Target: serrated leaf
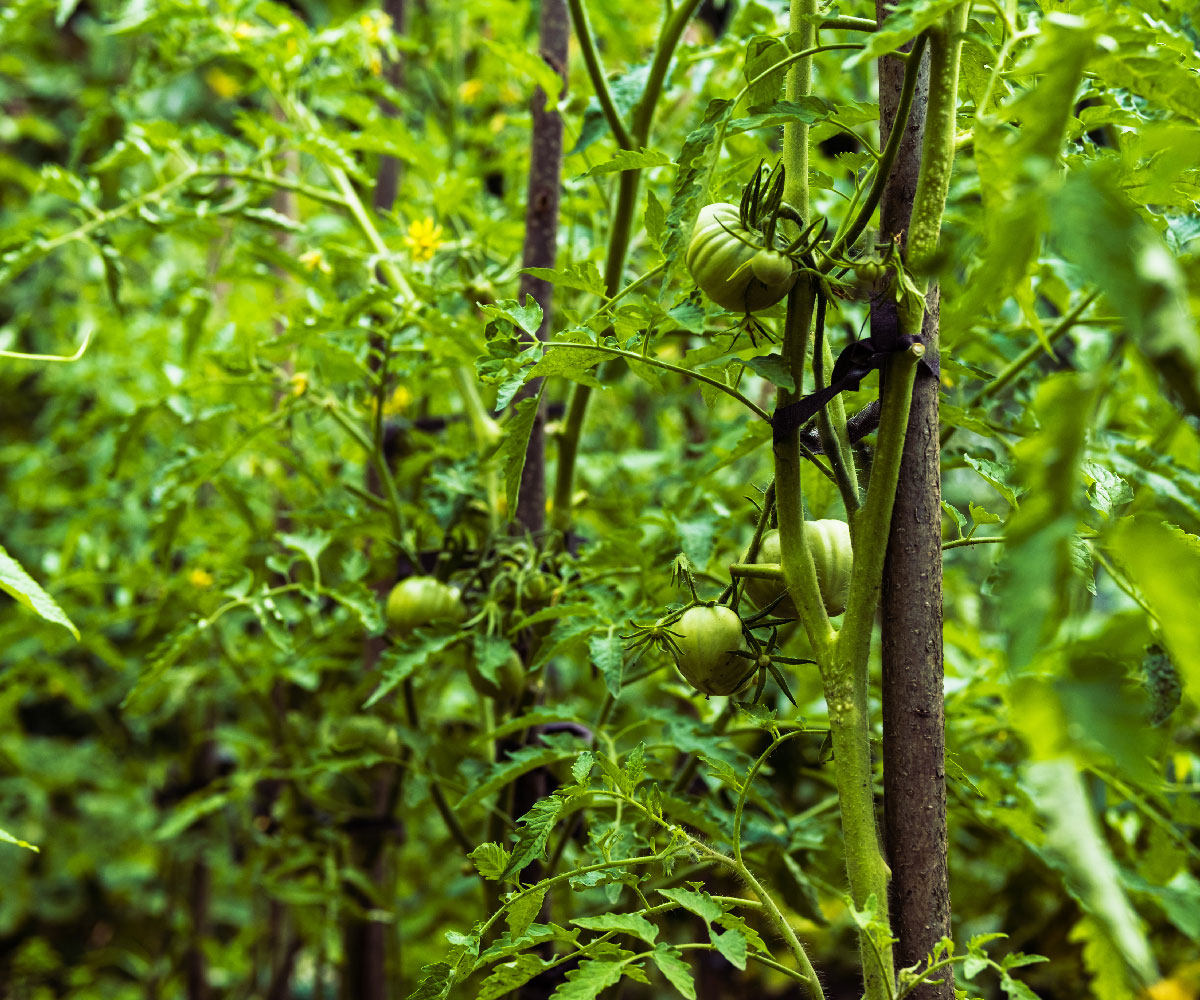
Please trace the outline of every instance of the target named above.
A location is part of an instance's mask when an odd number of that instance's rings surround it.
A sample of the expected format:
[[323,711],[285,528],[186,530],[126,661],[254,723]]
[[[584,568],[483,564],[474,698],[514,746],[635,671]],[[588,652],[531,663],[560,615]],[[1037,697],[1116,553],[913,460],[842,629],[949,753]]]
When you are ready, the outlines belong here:
[[669,165],[673,162],[666,154],[660,151],[643,147],[637,150],[620,149],[610,159],[593,166],[581,176],[588,177],[617,172]]
[[866,47],[850,59],[848,65],[855,66],[897,50],[939,20],[943,15],[959,5],[959,0],[899,0],[888,12],[886,19],[880,25],[879,30],[868,35]]
[[626,787],[631,790],[635,789],[644,777],[645,769],[645,744],[642,740],[629,754],[623,767]]
[[710,938],[717,949],[730,963],[740,970],[745,970],[747,958],[747,939],[740,929],[734,927],[719,934],[710,926],[709,930]]
[[790,392],[794,391],[794,381],[790,369],[785,365],[782,357],[776,353],[755,357],[742,360],[742,364],[777,387]]
[[504,472],[506,502],[510,517],[515,517],[518,507],[518,499],[531,435],[537,416],[541,398],[540,394],[518,401],[513,410],[513,415],[503,426],[503,437],[499,453]]
[[604,932],[611,931],[618,931],[630,934],[653,946],[659,932],[659,928],[639,913],[610,913],[573,919],[571,923],[584,929]]
[[0,588],[26,607],[32,610],[46,620],[62,626],[70,632],[77,641],[81,639],[79,631],[53,599],[23,568],[4,548],[0,546]]
[[720,904],[713,900],[707,892],[697,892],[689,889],[677,888],[658,890],[660,894],[700,917],[707,923],[717,920],[724,912]]
[[590,750],[585,750],[581,752],[572,766],[572,777],[576,784],[581,785],[585,785],[589,778],[591,770],[595,762],[594,756]]
[[498,844],[489,842],[476,847],[468,856],[481,876],[489,880],[498,880],[507,866],[511,855],[505,848]]
[[528,378],[541,377],[565,377],[577,382],[599,388],[600,383],[587,372],[611,356],[604,352],[583,348],[562,346],[552,343],[547,345],[543,357],[527,371]]
[[492,973],[481,984],[475,1000],[492,1000],[514,994],[522,986],[546,968],[548,963],[533,952],[523,952],[515,957],[513,961],[496,966]]
[[620,695],[623,678],[625,654],[624,644],[614,627],[610,626],[607,632],[594,634],[588,640],[589,655],[593,664],[601,671],[607,689],[614,698]]
[[416,988],[408,995],[407,1000],[442,1000],[447,996],[454,981],[453,969],[445,962],[424,966],[421,970],[422,976]]
[[520,775],[541,766],[546,766],[576,755],[578,751],[577,738],[567,733],[542,736],[542,745],[528,746],[512,751],[506,759],[490,766],[470,790],[455,806],[456,811],[473,806],[505,786]]
[[355,581],[324,592],[330,597],[355,614],[368,634],[374,636],[382,634],[386,628],[378,599],[370,588],[360,581]]
[[941,503],[942,510],[952,519],[956,526],[957,530],[957,537],[963,537],[967,524],[967,519],[957,508],[943,500]]
[[563,808],[566,800],[559,794],[537,801],[517,822],[521,828],[508,865],[502,874],[502,878],[518,875],[532,862],[544,856],[546,843]]
[[521,896],[518,900],[509,906],[505,913],[506,922],[509,928],[509,933],[514,939],[522,937],[537,917],[541,909],[548,887],[544,885],[535,888]]
[[457,639],[457,634],[441,635],[428,634],[418,630],[415,634],[415,646],[411,642],[403,646],[394,646],[385,651],[380,658],[381,679],[375,690],[364,703],[364,708],[371,707],[410,677],[431,658],[442,651]]
[[584,961],[574,970],[566,974],[566,981],[559,986],[552,995],[559,1000],[593,1000],[605,989],[617,983],[622,975],[623,964],[617,960],[590,959]]
[[647,205],[644,217],[644,223],[646,232],[655,246],[661,248],[666,224],[666,210],[651,189],[647,193]]
[[687,1000],[696,1000],[696,989],[690,967],[678,950],[665,943],[660,943],[649,956],[667,981]]
[[965,454],[963,458],[967,465],[974,469],[980,476],[997,490],[1006,502],[1015,509],[1019,506],[1019,499],[1025,490],[1010,483],[1009,479],[1011,472],[1009,468],[990,459],[978,458]]
[[492,321],[506,321],[523,330],[531,336],[535,336],[544,316],[541,305],[527,292],[524,305],[513,299],[500,300],[494,303],[479,303],[478,307],[485,317]]
[[549,282],[559,287],[580,290],[598,297],[604,297],[606,293],[604,282],[595,264],[589,260],[560,269],[537,267],[524,268],[519,273],[530,275]]

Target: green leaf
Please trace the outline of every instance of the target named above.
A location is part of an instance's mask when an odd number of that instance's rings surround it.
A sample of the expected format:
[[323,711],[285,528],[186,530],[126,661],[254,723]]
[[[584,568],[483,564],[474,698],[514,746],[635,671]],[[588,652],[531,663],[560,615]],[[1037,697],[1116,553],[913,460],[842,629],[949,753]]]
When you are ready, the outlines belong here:
[[585,750],[581,752],[572,766],[572,776],[575,783],[582,786],[586,784],[589,778],[591,770],[595,763],[595,758],[590,750]]
[[374,691],[364,703],[363,708],[370,708],[410,677],[427,662],[445,649],[457,639],[457,634],[438,635],[418,630],[406,645],[389,647],[380,657],[381,680]]
[[658,890],[660,894],[700,917],[707,923],[717,920],[724,912],[720,904],[713,900],[707,892],[697,892],[692,890],[680,888]]
[[660,929],[639,913],[610,913],[601,915],[572,919],[571,923],[584,929],[603,932],[616,931],[630,934],[653,946]]
[[446,962],[423,966],[421,970],[422,976],[416,988],[408,995],[407,1000],[444,1000],[448,995],[454,980],[453,970]]
[[510,962],[498,965],[480,986],[476,1000],[493,1000],[516,993],[522,986],[545,969],[548,963],[533,952],[524,952],[519,954]]
[[1067,886],[1121,955],[1139,987],[1145,988],[1158,979],[1158,970],[1141,921],[1122,889],[1114,859],[1101,834],[1074,762],[1061,758],[1033,761],[1024,767],[1024,781],[1044,820],[1046,833],[1045,851],[1050,861],[1063,872]]
[[521,828],[509,862],[501,877],[506,878],[518,875],[533,861],[544,856],[546,843],[563,808],[566,800],[560,795],[554,795],[537,801],[517,822]]
[[620,695],[623,678],[625,659],[625,653],[623,641],[617,633],[614,627],[610,626],[607,632],[593,634],[588,641],[589,654],[592,662],[601,672],[607,689],[614,698]]
[[[524,935],[539,914],[548,888],[545,884],[525,893],[515,902],[510,905],[506,911],[505,916],[511,937],[516,940]],[[510,859],[509,865],[513,864]]]
[[967,518],[954,506],[945,501],[941,501],[941,506],[944,513],[951,518],[955,525],[957,530],[957,537],[963,537],[967,526]]
[[978,458],[968,455],[963,455],[964,462],[975,470],[980,476],[997,490],[1005,501],[1009,503],[1015,510],[1019,505],[1019,497],[1025,492],[1025,488],[1012,484],[1010,480],[1011,470],[1006,466],[988,459]]
[[498,453],[504,470],[505,495],[510,519],[515,518],[518,507],[519,493],[526,461],[531,433],[537,418],[541,397],[540,393],[517,402],[513,409],[513,416],[503,425],[501,446]]
[[1029,491],[1020,509],[1013,514],[1007,525],[1002,580],[998,590],[999,610],[1007,640],[1010,670],[1017,671],[1030,662],[1040,646],[1055,634],[1067,615],[1071,597],[1072,547],[1083,497],[1079,467],[1086,437],[1087,417],[1094,405],[1095,390],[1072,373],[1046,379],[1039,388],[1033,407],[1041,427],[1014,448],[1018,474]]
[[4,548],[0,546],[0,588],[26,607],[34,611],[44,619],[68,629],[77,641],[81,638],[78,630],[58,605]]
[[532,47],[523,46],[483,36],[482,41],[509,70],[512,76],[519,80],[531,81],[545,96],[544,110],[549,110],[555,107],[565,87],[565,82],[546,60]]
[[686,1000],[696,1000],[696,989],[690,967],[679,950],[665,943],[659,943],[649,956],[662,974]]
[[878,30],[868,35],[866,47],[848,60],[848,66],[856,66],[897,50],[939,20],[945,14],[959,5],[957,0],[900,0],[890,10]]
[[[743,74],[749,87],[748,102],[749,107],[757,107],[774,102],[779,97],[787,71],[787,66],[766,72],[790,54],[787,46],[778,38],[766,35],[759,35],[748,39]],[[760,80],[753,82],[761,74],[767,74]]]
[[782,357],[777,354],[769,354],[764,356],[742,359],[742,364],[777,387],[792,393],[795,389],[794,382],[790,369],[784,362]]
[[595,960],[590,959],[584,961],[574,970],[566,974],[566,981],[557,988],[552,996],[561,1000],[593,1000],[605,989],[617,983],[621,978],[623,965],[620,961],[599,959]]
[[485,317],[492,321],[500,320],[509,322],[534,337],[542,323],[543,315],[541,305],[527,292],[524,305],[512,299],[501,300],[495,303],[480,303],[478,307]]
[[[644,223],[646,232],[655,246],[661,249],[666,225],[666,210],[652,190],[647,190],[647,205],[644,217]],[[604,294],[602,289],[600,294]]]
[[626,789],[635,790],[645,775],[645,744],[643,740],[628,754],[623,769]]
[[499,880],[510,860],[510,852],[497,843],[485,843],[475,848],[468,856],[481,876],[489,880]]
[[1196,595],[1200,593],[1200,539],[1174,526],[1156,522],[1144,514],[1123,523],[1112,539],[1112,548],[1123,568],[1153,612],[1172,660],[1184,678],[1185,688],[1194,697],[1200,694],[1200,616],[1196,612]]
[[674,162],[662,151],[642,147],[637,150],[620,149],[610,159],[593,166],[581,176],[589,177],[611,173],[670,165]]
[[485,771],[455,806],[456,811],[470,807],[502,788],[521,775],[538,767],[548,765],[578,754],[577,737],[567,733],[543,735],[542,744],[523,747],[511,752],[508,758],[494,764]]
[[738,928],[732,928],[719,934],[710,926],[709,930],[710,938],[720,953],[733,965],[740,970],[745,970],[747,958],[747,939],[744,933]]
[[604,282],[595,264],[589,260],[560,269],[537,267],[524,268],[519,273],[533,276],[549,282],[559,287],[579,290],[601,298],[606,294]]
[[1122,190],[1113,167],[1104,165],[1072,172],[1054,204],[1055,238],[1065,258],[1098,285],[1124,320],[1134,344],[1191,415],[1200,415],[1200,340],[1190,311],[1187,286],[1178,264],[1153,230],[1137,213]]

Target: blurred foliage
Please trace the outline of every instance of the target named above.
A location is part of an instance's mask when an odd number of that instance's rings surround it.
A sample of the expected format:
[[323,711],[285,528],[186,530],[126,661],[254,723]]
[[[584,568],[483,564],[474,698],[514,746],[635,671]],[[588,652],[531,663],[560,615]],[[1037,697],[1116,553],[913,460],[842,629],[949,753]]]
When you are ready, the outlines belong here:
[[[480,945],[472,928],[494,912],[510,851],[561,856],[560,872],[663,850],[662,833],[632,816],[636,798],[716,844],[729,844],[740,781],[777,731],[806,730],[774,753],[749,796],[741,844],[800,932],[832,998],[859,995],[819,681],[789,666],[798,714],[772,684],[759,709],[695,695],[661,652],[635,659],[620,636],[687,599],[670,578],[681,552],[712,599],[745,546],[771,472],[769,435],[729,396],[638,362],[561,368],[546,390],[554,428],[572,379],[601,386],[580,449],[574,553],[508,534],[504,470],[472,399],[512,392],[537,358],[505,355],[506,335],[530,321],[517,304],[532,93],[547,71],[536,55],[537,5],[494,0],[411,2],[402,34],[380,10],[345,1],[12,0],[0,14],[0,351],[0,542],[78,628],[81,639],[6,597],[0,618],[0,831],[40,849],[0,841],[0,982],[15,1000],[188,996],[188,971],[201,968],[216,996],[263,996],[283,969],[294,997],[331,996],[364,919],[385,929],[389,996],[404,996]],[[941,260],[947,706],[952,893],[963,980],[973,996],[1132,998],[1127,949],[1147,939],[1172,996],[1197,996],[1188,961],[1200,950],[1200,455],[1197,333],[1200,33],[1192,11],[1160,2],[1065,4],[1019,5],[1026,32],[1009,38],[992,6],[975,7],[964,48],[961,138]],[[596,297],[616,192],[615,149],[572,44],[554,331],[592,331],[716,379],[771,408],[771,343],[728,339],[732,319],[695,294],[680,257],[701,181],[676,164],[711,102],[738,93],[748,45],[787,24],[779,0],[727,0],[688,28],[672,66],[655,129],[626,279],[667,266],[599,322]],[[790,980],[753,958],[768,928],[752,910],[729,912],[707,896],[745,896],[744,886],[682,853],[670,863],[591,872],[548,896],[553,926],[508,914],[509,953],[488,997],[534,965],[529,945],[643,933],[630,908],[672,901],[656,919],[664,941],[709,949],[654,952],[669,980],[777,995]],[[813,210],[839,218],[876,142],[873,66],[831,51],[817,58]],[[400,574],[435,571],[461,587],[473,618],[458,632],[385,642],[381,599]],[[593,0],[588,13],[622,111],[638,96],[658,33],[658,9],[626,0]],[[732,201],[760,160],[778,157],[779,128],[729,129],[710,195]],[[514,648],[522,657],[522,693],[478,694],[467,665],[494,685]],[[865,327],[866,304],[847,300],[829,322],[840,345]],[[814,476],[804,495],[810,517],[839,515],[834,489]],[[383,159],[400,164],[396,203],[369,209]],[[626,996],[667,995],[658,972],[625,984]],[[1009,977],[1022,950],[1049,958]],[[455,817],[473,852],[450,835],[443,811]],[[610,968],[575,977],[580,996]],[[591,790],[629,795],[624,813]],[[799,658],[807,643],[798,629],[784,643]],[[408,291],[380,279],[390,265]]]

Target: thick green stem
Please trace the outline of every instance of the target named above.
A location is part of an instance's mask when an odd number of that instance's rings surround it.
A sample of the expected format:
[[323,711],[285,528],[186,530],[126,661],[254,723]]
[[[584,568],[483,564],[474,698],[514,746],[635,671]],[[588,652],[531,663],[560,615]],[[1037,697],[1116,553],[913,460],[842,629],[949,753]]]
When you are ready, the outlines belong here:
[[[784,128],[783,160],[787,174],[783,199],[791,204],[807,222],[809,215],[809,141],[809,125],[799,122],[788,122]],[[790,10],[789,31],[798,34],[798,47],[804,51],[816,45],[816,0],[792,0]],[[787,75],[785,95],[788,102],[798,102],[811,94],[812,80],[812,56],[794,62]]]
[[[835,636],[820,595],[814,563],[803,534],[801,458],[798,427],[777,434],[774,443],[776,506],[780,533],[781,563],[785,582],[807,631],[815,656],[823,662]],[[784,362],[791,368],[796,392],[779,391],[777,409],[794,401],[802,392],[808,336],[815,303],[815,288],[811,283],[798,281],[789,295],[783,347]]]
[[[870,745],[868,666],[873,620],[877,604],[891,516],[917,363],[924,350],[918,345],[892,359],[885,370],[878,443],[866,500],[854,526],[855,552],[847,609],[829,666],[824,676],[838,786],[851,897],[860,909],[874,896],[880,924],[888,926],[888,870],[877,834]],[[877,945],[865,931],[859,936],[867,1000],[884,1000],[894,994],[891,945]]]
[[930,81],[920,173],[914,198],[907,248],[907,264],[917,274],[924,293],[924,277],[931,265],[937,250],[942,219],[954,160],[960,49],[969,5],[964,3],[944,16],[937,26],[930,29]]

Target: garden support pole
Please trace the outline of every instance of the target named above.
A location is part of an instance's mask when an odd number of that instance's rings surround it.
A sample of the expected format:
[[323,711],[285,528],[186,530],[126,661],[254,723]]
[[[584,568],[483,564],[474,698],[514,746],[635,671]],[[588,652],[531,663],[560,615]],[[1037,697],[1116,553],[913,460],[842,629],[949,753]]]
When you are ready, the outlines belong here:
[[[561,116],[555,107],[546,108],[547,96],[540,87],[535,89],[531,107],[532,121],[531,154],[525,221],[526,226],[522,260],[524,267],[554,268],[556,259],[558,214],[562,164],[563,124]],[[531,430],[517,502],[516,521],[523,530],[535,535],[544,528],[546,503],[545,464],[545,416],[539,400],[537,413]],[[565,89],[570,25],[565,0],[541,0],[539,29],[539,48],[541,56],[562,79]],[[546,280],[522,274],[518,299],[523,302],[531,294],[542,308],[543,318],[537,332],[538,340],[547,340],[550,331],[553,301],[553,286]],[[540,397],[542,379],[533,379],[523,387],[516,398]]]
[[[917,373],[907,427],[882,583],[882,678],[885,846],[891,871],[890,910],[897,941],[894,954],[898,968],[922,963],[942,937],[951,936],[944,764],[944,736],[938,345],[939,289],[932,283],[927,290],[920,338],[927,351]],[[907,237],[917,191],[929,97],[929,70],[922,66],[906,132],[882,197],[880,242]],[[882,144],[895,122],[904,69],[899,59],[883,58],[878,65]],[[873,337],[895,333],[901,319],[893,301],[873,302],[871,321]],[[922,1000],[953,1000],[954,970],[947,966],[937,983],[924,982],[912,994]],[[934,38],[934,59],[945,63],[947,48],[946,38]],[[953,108],[942,103],[934,113],[950,114],[949,131],[953,134]],[[883,0],[877,0],[877,15],[881,22],[888,14]]]

